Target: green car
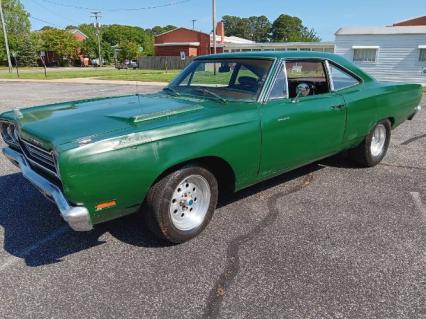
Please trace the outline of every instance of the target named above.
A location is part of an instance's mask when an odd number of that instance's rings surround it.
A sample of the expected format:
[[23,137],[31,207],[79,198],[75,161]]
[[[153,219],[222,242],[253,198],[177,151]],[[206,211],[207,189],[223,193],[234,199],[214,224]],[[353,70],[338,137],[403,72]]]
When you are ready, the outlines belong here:
[[342,57],[332,54],[316,52],[254,52],[213,55],[198,57],[160,93],[76,101],[14,110],[0,115],[1,134],[7,145],[3,150],[4,155],[21,168],[23,175],[57,205],[63,218],[75,231],[89,231],[97,224],[140,211],[148,217],[146,221],[154,232],[172,243],[181,243],[199,234],[211,220],[219,194],[237,191],[264,180],[346,150],[362,166],[373,166],[379,163],[386,154],[392,130],[411,117],[420,109],[421,85],[386,83],[379,82]]

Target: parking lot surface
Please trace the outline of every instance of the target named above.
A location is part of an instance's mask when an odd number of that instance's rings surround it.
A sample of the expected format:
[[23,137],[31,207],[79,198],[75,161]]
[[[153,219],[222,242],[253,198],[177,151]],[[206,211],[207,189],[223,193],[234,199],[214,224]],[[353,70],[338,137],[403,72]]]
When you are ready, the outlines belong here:
[[[221,203],[206,231],[196,239],[181,245],[168,245],[153,238],[141,225],[140,216],[134,215],[98,226],[90,233],[76,233],[69,229],[61,219],[55,206],[38,193],[4,157],[0,158],[0,317],[5,318],[216,318],[425,318],[426,174],[426,115],[424,98],[424,108],[413,121],[408,121],[394,131],[389,152],[382,164],[370,169],[359,168],[341,155],[316,163],[237,193]],[[90,97],[159,90],[155,87],[0,82],[0,111],[19,106]]]

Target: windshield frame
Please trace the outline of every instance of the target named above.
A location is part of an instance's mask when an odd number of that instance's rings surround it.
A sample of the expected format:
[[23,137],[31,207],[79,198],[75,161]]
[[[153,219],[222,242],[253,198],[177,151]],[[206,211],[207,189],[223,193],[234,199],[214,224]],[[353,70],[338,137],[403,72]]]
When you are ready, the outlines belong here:
[[[176,76],[169,84],[166,88],[169,88],[175,90],[179,85],[189,74],[193,72],[192,68],[195,63],[215,63],[215,62],[219,64],[225,61],[236,60],[267,60],[272,62],[269,68],[266,73],[264,81],[261,82],[261,87],[253,99],[233,99],[227,98],[222,96],[223,99],[229,102],[238,102],[257,103],[261,103],[264,92],[267,88],[268,81],[270,78],[271,74],[275,68],[276,63],[278,59],[274,57],[258,57],[254,58],[250,57],[239,57],[237,56],[233,57],[229,57],[217,58],[208,58],[204,57],[195,59]],[[216,99],[211,96],[202,96],[195,94],[191,94],[180,92],[181,96],[188,96],[192,97],[201,98]]]

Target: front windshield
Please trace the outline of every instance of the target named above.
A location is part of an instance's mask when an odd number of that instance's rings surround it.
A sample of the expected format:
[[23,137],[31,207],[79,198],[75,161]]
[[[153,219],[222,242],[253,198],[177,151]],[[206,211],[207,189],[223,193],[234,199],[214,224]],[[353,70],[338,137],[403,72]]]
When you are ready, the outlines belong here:
[[170,94],[198,96],[206,97],[223,101],[232,100],[256,101],[260,93],[274,60],[260,59],[219,59],[217,60],[197,60],[191,63],[166,89]]

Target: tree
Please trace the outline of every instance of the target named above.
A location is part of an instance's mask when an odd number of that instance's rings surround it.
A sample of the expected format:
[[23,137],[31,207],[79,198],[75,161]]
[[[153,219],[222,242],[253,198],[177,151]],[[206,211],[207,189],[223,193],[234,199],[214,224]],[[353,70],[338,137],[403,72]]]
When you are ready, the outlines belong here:
[[[10,50],[14,52],[18,51],[20,46],[30,37],[30,31],[31,25],[29,19],[29,13],[25,10],[23,6],[19,0],[2,0],[2,6],[4,13],[5,21],[8,37]],[[6,60],[6,54],[4,44],[4,37],[3,32],[0,32],[0,60]]]
[[248,18],[250,29],[251,34],[250,39],[257,42],[268,42],[270,39],[270,34],[272,25],[268,18],[265,16],[253,16]]
[[54,27],[50,26],[46,26],[48,25],[44,26],[39,30],[41,31],[45,31],[55,29]]
[[164,27],[160,26],[155,26],[151,29],[147,29],[146,31],[151,33],[154,36],[156,36],[165,32],[167,32],[176,29],[177,27],[173,25],[168,25]]
[[273,22],[272,27],[272,40],[276,42],[300,42],[298,41],[307,42],[316,42],[320,40],[315,31],[304,26],[301,19],[297,17],[293,17],[285,14],[282,14]]
[[70,32],[64,30],[56,29],[52,29],[40,32],[40,37],[42,41],[42,46],[45,51],[51,51],[55,53],[61,60],[61,62],[64,61],[70,62],[77,58],[77,48],[79,47],[79,43],[73,36]]
[[121,42],[118,48],[119,49],[118,54],[118,60],[122,62],[125,60],[130,60],[135,59],[139,56],[141,55],[141,48],[139,44],[138,43],[125,40]]
[[142,28],[133,26],[119,25],[113,24],[115,25],[107,25],[102,28],[102,39],[107,42],[112,46],[120,45],[121,43],[130,42],[137,43],[142,49],[144,53],[142,54],[148,55],[153,53],[153,39],[151,34]]
[[[87,38],[81,45],[81,53],[91,58],[98,58],[98,42],[95,27],[91,24],[82,24],[77,28],[87,36]],[[102,38],[102,31],[101,33],[101,54],[104,62],[109,63],[113,61],[114,51],[110,44]]]
[[251,40],[258,42],[268,42],[270,37],[271,25],[269,19],[265,16],[254,16],[247,18],[243,18],[235,16],[230,16],[228,15],[221,18],[225,25],[225,35],[230,36],[235,36]]
[[17,52],[17,59],[20,66],[37,66],[37,62],[38,58],[37,51],[32,38],[29,35],[25,40],[19,44]]

